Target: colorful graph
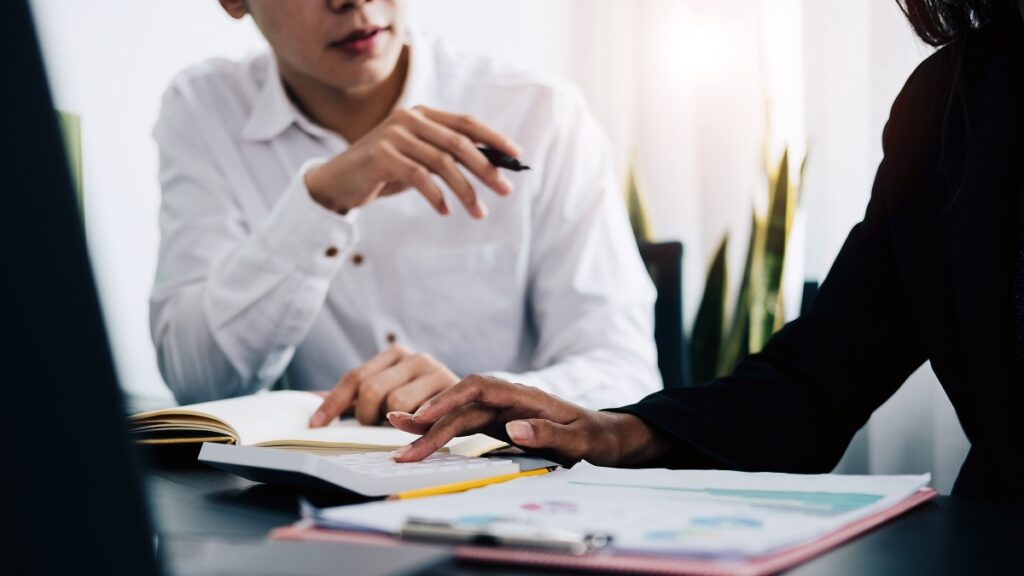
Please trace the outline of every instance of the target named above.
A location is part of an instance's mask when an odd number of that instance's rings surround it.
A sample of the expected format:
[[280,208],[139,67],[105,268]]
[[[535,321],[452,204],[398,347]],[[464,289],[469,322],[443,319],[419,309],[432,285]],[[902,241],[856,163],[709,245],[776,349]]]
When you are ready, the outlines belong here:
[[586,482],[569,482],[580,485],[665,491],[681,494],[691,495],[704,501],[729,502],[753,507],[830,517],[839,515],[871,505],[881,500],[883,496],[876,494],[752,490],[707,488],[703,489],[683,488],[667,486],[655,486]]

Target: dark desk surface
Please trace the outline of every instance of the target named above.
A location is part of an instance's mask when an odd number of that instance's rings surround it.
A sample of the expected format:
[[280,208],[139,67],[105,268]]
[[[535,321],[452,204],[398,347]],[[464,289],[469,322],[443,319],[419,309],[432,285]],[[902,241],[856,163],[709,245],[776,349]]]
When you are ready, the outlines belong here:
[[[892,574],[971,574],[1012,572],[1018,561],[1016,546],[1024,545],[1024,508],[1002,506],[987,502],[942,497],[790,572],[795,575]],[[152,506],[160,532],[165,536],[193,534],[224,537],[261,538],[274,528],[297,520],[296,492],[283,488],[256,484],[178,457],[170,458],[150,458],[148,481]],[[431,576],[476,575],[537,575],[554,573],[453,562],[422,573]]]

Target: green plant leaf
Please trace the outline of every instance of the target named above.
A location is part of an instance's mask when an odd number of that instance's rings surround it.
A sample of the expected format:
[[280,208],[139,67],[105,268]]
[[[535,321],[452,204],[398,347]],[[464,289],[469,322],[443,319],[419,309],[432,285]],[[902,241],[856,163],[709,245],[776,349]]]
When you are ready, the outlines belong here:
[[760,301],[754,304],[763,310],[763,314],[751,328],[750,350],[760,350],[775,331],[782,316],[779,302],[785,252],[788,235],[789,213],[790,207],[789,162],[787,149],[783,155],[774,179],[770,184],[769,210],[766,219],[763,276],[764,288],[762,293],[758,295]]
[[650,242],[652,237],[645,197],[643,190],[639,184],[639,179],[637,171],[637,162],[635,156],[630,162],[624,193],[630,224],[635,238],[638,243]]
[[750,236],[742,280],[740,285],[730,326],[722,343],[722,347],[717,368],[717,376],[723,376],[731,373],[742,359],[749,354],[750,315],[751,308],[753,267],[757,241],[758,229],[758,221],[756,214],[752,214],[751,221]]
[[723,239],[710,266],[700,307],[695,322],[691,342],[691,361],[693,370],[694,382],[698,383],[713,379],[717,375],[724,323],[728,281],[726,264],[728,241],[728,234]]
[[81,119],[77,115],[58,110],[57,115],[63,138],[68,163],[81,210],[83,206],[83,191],[82,142]]

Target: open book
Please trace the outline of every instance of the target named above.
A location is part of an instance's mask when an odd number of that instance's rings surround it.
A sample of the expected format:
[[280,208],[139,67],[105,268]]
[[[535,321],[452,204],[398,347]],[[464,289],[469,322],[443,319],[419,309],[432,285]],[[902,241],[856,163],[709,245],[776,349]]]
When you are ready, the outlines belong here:
[[[340,419],[325,428],[311,429],[308,425],[309,419],[324,399],[315,393],[300,391],[275,391],[252,395],[142,413],[131,416],[129,424],[132,437],[141,444],[175,444],[208,442],[305,450],[329,454],[364,451],[387,451],[396,449],[416,439],[416,435],[406,433],[389,426],[362,426],[353,418]],[[504,442],[478,434],[454,439],[445,446],[443,451],[463,456],[477,456],[507,446]]]

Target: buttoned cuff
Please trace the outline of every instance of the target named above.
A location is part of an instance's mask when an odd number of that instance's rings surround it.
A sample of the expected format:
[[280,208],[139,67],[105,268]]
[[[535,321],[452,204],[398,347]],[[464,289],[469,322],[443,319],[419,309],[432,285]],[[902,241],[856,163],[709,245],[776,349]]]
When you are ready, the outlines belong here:
[[302,264],[311,262],[323,264],[313,266],[336,270],[358,240],[358,230],[356,226],[359,210],[352,210],[343,216],[324,207],[313,199],[305,183],[305,176],[308,171],[325,163],[324,159],[315,159],[306,162],[261,227],[261,235],[268,248],[275,254],[293,263]]

